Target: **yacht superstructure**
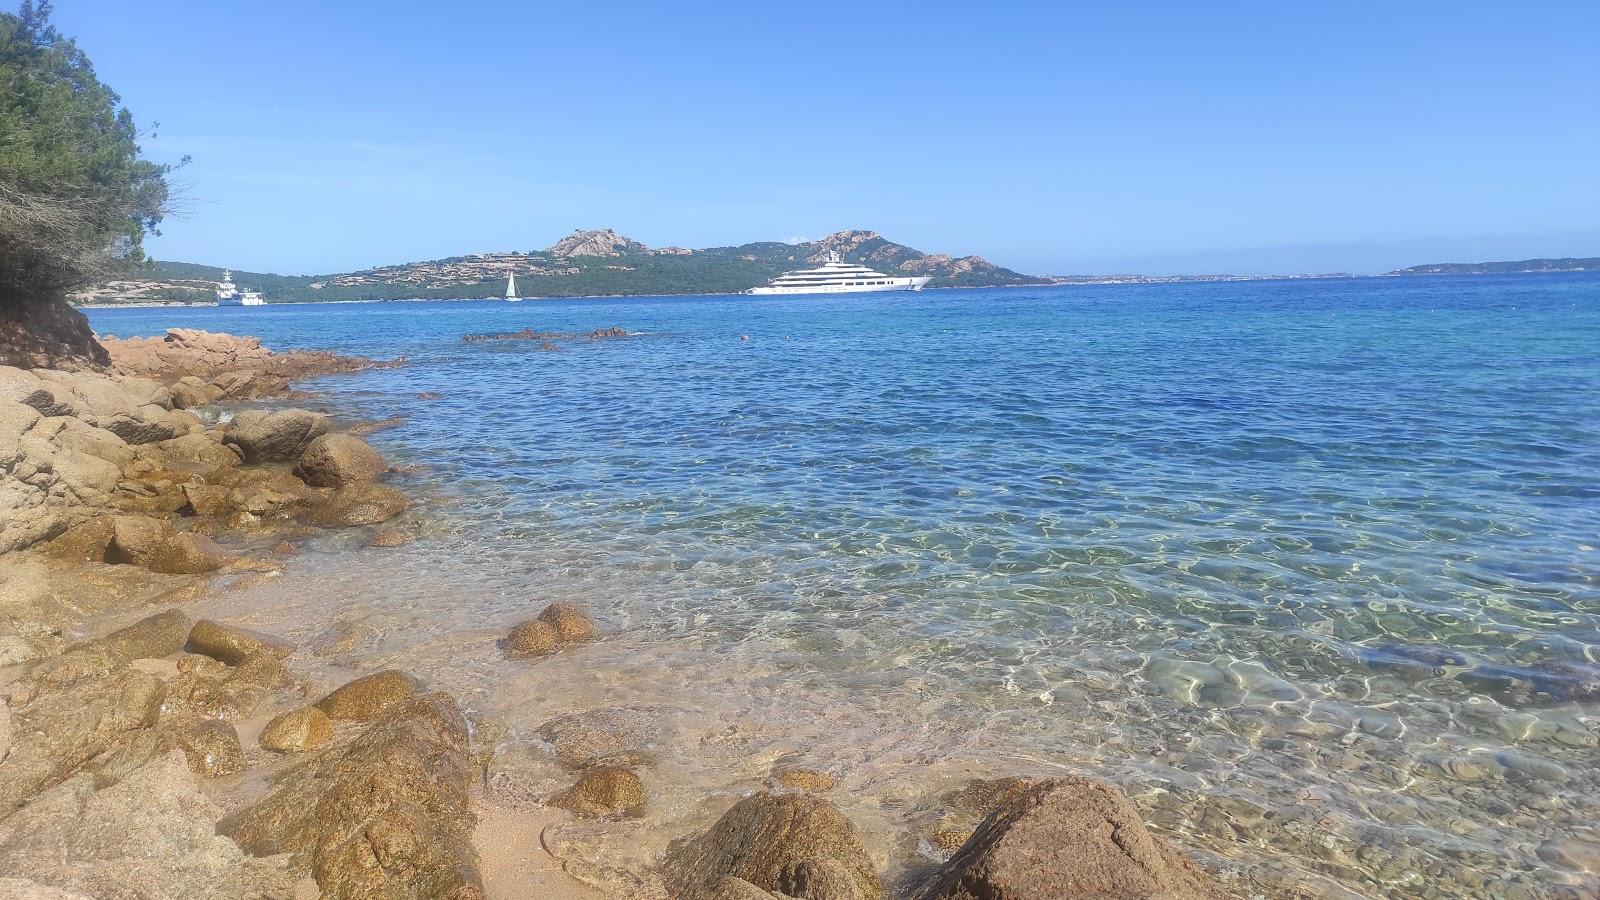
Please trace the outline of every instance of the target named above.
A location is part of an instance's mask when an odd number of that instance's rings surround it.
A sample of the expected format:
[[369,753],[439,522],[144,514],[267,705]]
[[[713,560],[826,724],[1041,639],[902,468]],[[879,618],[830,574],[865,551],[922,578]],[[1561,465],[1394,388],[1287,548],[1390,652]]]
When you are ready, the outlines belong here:
[[248,290],[240,290],[231,278],[231,271],[225,270],[223,280],[218,283],[215,293],[218,306],[260,306],[267,304],[260,292]]
[[899,277],[887,275],[859,265],[842,262],[837,254],[830,254],[828,261],[816,268],[788,272],[772,280],[768,285],[751,289],[747,293],[755,295],[859,293],[889,291],[919,291],[930,281],[930,277]]

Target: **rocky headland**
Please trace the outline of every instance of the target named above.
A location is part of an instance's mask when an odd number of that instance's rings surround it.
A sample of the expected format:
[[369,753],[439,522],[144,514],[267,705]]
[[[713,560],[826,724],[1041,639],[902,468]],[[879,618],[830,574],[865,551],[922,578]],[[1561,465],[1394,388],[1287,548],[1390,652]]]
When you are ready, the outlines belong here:
[[[337,422],[292,388],[295,379],[395,364],[316,353],[273,353],[252,339],[175,329],[159,339],[106,340],[103,369],[0,368],[0,872],[0,895],[45,897],[458,898],[501,896],[828,900],[1214,897],[1233,891],[1149,831],[1118,788],[1080,777],[978,779],[947,795],[937,827],[918,834],[871,835],[834,803],[839,783],[825,770],[774,765],[763,787],[706,796],[693,816],[672,818],[645,864],[619,869],[561,856],[546,827],[560,821],[613,821],[649,830],[667,771],[652,750],[660,724],[647,709],[575,707],[547,721],[534,737],[515,734],[416,672],[378,658],[331,671],[313,649],[216,615],[224,597],[283,574],[302,546],[333,530],[376,548],[404,546],[420,528],[416,501],[389,483],[395,471],[362,436],[399,422]],[[528,598],[528,617],[503,634],[492,652],[524,669],[608,640],[606,628],[575,604]],[[888,843],[923,847],[921,868],[891,870],[872,848]],[[517,753],[541,753],[560,784],[528,780],[505,761]],[[506,834],[536,834],[534,846],[508,843]]]

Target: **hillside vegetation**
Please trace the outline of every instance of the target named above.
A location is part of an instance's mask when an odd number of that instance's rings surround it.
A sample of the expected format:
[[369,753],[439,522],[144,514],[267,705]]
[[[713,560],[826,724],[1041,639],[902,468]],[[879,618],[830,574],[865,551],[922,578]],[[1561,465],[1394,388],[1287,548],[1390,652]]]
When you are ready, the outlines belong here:
[[[819,240],[795,244],[768,242],[693,250],[675,247],[651,248],[606,229],[574,232],[545,250],[479,254],[320,276],[287,276],[234,270],[234,280],[245,288],[261,291],[271,303],[428,298],[435,299],[502,296],[508,276],[515,273],[519,294],[526,297],[732,293],[760,285],[782,272],[818,264],[834,254],[896,276],[929,275],[932,287],[968,287],[1051,283],[1048,279],[1019,274],[974,256],[958,258],[923,252],[889,241],[872,231],[842,231]],[[208,302],[223,269],[186,263],[158,262],[142,278],[115,280],[78,296],[79,303]]]

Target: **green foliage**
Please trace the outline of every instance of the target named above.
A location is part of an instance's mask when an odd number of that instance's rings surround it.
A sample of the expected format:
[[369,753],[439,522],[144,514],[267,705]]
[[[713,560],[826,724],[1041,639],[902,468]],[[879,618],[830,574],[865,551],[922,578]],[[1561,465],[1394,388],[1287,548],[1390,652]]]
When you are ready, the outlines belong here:
[[1600,258],[1542,258],[1529,260],[1473,263],[1453,263],[1431,264],[1400,269],[1390,273],[1395,275],[1442,274],[1504,274],[1538,272],[1600,271]]
[[94,282],[143,261],[142,239],[160,223],[170,197],[166,177],[171,167],[142,160],[133,118],[116,93],[99,81],[88,58],[74,41],[61,35],[49,21],[50,3],[24,0],[17,14],[0,14],[0,303],[8,305],[53,296],[67,289]]

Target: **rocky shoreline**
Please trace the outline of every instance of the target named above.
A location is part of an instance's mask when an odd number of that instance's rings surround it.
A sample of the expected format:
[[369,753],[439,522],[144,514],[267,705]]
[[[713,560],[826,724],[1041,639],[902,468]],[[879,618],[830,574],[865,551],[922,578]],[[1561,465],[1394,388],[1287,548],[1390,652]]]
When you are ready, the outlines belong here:
[[[707,799],[699,827],[670,841],[651,867],[619,880],[560,863],[543,846],[502,849],[481,823],[536,833],[552,816],[651,822],[652,806],[648,724],[621,708],[575,709],[540,728],[539,746],[566,775],[560,790],[531,789],[498,763],[516,739],[416,673],[393,667],[331,682],[304,671],[296,644],[207,616],[217,597],[281,575],[303,544],[326,528],[357,533],[372,547],[402,546],[418,528],[412,499],[386,482],[394,470],[362,436],[398,421],[336,423],[292,390],[293,379],[400,364],[314,353],[272,353],[255,340],[176,329],[163,338],[105,341],[111,366],[99,372],[0,367],[0,867],[0,895],[51,897],[375,897],[606,896],[717,900],[784,897],[825,900],[1224,896],[1235,892],[1148,831],[1130,801],[1115,786],[1077,777],[977,780],[946,796],[947,814],[936,832],[900,837],[925,843],[942,863],[889,882],[852,821],[828,797],[838,787],[826,771],[777,766],[759,791]],[[583,609],[530,598],[530,617],[504,636],[498,651],[526,666],[607,637]],[[490,876],[490,855],[509,853],[536,870],[508,881],[503,858]]]

